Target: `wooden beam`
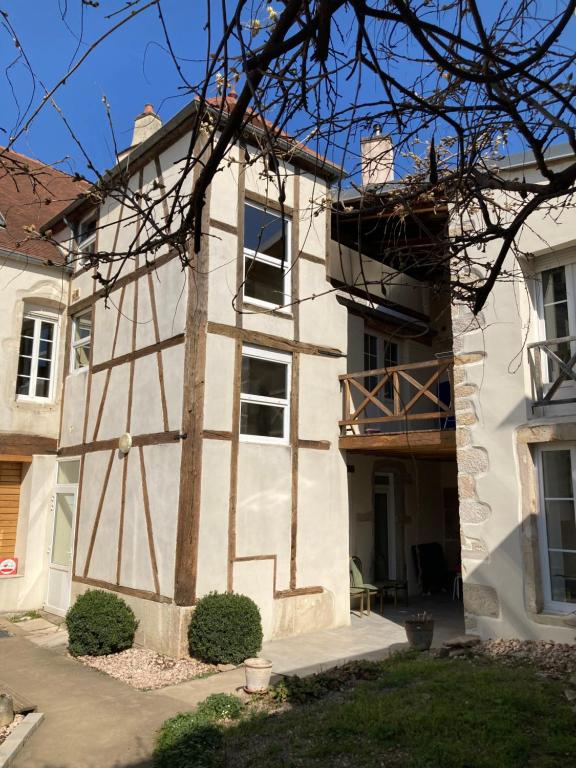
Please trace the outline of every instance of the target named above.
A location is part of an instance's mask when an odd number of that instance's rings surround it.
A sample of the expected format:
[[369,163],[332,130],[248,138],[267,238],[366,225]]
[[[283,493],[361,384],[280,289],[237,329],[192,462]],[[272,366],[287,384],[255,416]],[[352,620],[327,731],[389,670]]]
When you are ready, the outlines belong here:
[[208,333],[226,336],[230,338],[239,339],[244,343],[255,344],[283,351],[338,358],[346,356],[339,349],[295,341],[269,334],[235,327],[220,323],[209,321],[207,325]]
[[142,348],[113,358],[108,361],[97,364],[93,366],[92,371],[95,374],[100,372],[141,358],[161,351],[168,348],[178,345],[184,342],[184,333],[180,333],[169,338],[155,343]]
[[405,432],[362,435],[351,435],[340,437],[339,442],[339,448],[343,450],[362,452],[376,450],[385,453],[419,454],[429,451],[433,453],[440,453],[456,457],[456,439],[455,430],[422,430]]
[[74,575],[72,579],[73,582],[81,583],[111,591],[155,602],[171,604],[173,602],[170,598],[145,590],[123,586],[118,584],[112,584],[108,582],[96,579]]
[[0,433],[0,455],[4,455],[8,454],[31,457],[36,454],[55,454],[57,450],[57,442],[56,438],[34,435],[7,433]]
[[321,450],[329,450],[331,446],[331,442],[326,440],[312,440],[298,439],[298,448]]
[[29,455],[8,454],[4,455],[5,454],[0,454],[0,462],[8,462],[27,463],[31,463],[33,459],[33,456]]
[[118,278],[112,286],[96,290],[93,295],[80,300],[70,305],[68,309],[68,316],[73,315],[83,310],[88,308],[98,300],[104,297],[107,293],[111,293],[137,280],[148,273],[161,267],[178,256],[176,250],[172,250],[165,254],[141,266],[129,273],[123,276]]
[[[205,381],[209,276],[209,250],[210,238],[204,236],[194,266],[187,269],[188,289],[186,320],[186,339],[184,357],[184,381],[182,411],[182,432],[189,436],[183,445],[181,459],[174,583],[174,600],[177,605],[193,605],[196,599],[196,592],[201,496]],[[210,187],[202,213],[202,230],[207,232],[210,210]]]
[[[118,438],[95,441],[90,443],[61,447],[58,451],[58,456],[64,457],[69,456],[75,457],[98,451],[113,450],[118,447]],[[178,431],[169,431],[171,432],[152,433],[140,435],[132,436],[132,443],[133,447],[162,444],[174,442],[186,438]]]

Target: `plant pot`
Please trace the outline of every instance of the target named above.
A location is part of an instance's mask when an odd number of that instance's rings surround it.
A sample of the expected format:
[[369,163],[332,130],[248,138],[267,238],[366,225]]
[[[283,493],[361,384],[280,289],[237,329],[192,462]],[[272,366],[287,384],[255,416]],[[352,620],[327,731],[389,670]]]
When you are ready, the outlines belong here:
[[405,628],[408,642],[411,648],[422,651],[428,650],[431,646],[433,637],[434,625],[434,619],[428,619],[420,620],[418,619],[405,619]]
[[268,688],[272,671],[272,662],[268,660],[260,658],[251,658],[244,661],[246,680],[245,690],[249,693],[258,693],[265,692]]

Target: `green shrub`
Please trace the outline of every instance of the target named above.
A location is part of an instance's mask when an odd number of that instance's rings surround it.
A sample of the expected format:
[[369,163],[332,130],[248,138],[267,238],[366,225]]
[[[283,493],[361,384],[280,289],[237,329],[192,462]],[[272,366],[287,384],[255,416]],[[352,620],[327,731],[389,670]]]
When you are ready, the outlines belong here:
[[222,732],[219,726],[196,713],[180,713],[164,722],[158,733],[153,758],[154,768],[212,768],[218,765],[221,757],[223,740]]
[[198,716],[210,721],[231,720],[238,719],[243,711],[244,705],[242,701],[236,696],[232,694],[219,693],[209,695],[203,702],[198,705],[196,712]]
[[90,590],[79,596],[66,615],[66,624],[69,637],[68,650],[74,656],[86,655],[97,656],[118,652],[132,647],[138,623],[131,608],[117,595],[101,590]]
[[209,663],[226,663],[239,664],[247,658],[255,656],[261,650],[262,640],[262,632],[260,612],[256,604],[246,596],[233,593],[219,593],[213,592],[200,599],[192,616],[188,631],[189,649],[191,655]]

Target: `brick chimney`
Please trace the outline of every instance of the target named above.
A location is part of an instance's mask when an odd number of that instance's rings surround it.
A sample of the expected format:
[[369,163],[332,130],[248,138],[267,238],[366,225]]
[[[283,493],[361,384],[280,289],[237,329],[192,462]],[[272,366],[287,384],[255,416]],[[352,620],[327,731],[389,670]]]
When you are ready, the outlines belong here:
[[394,180],[394,161],[392,144],[389,136],[382,135],[380,124],[374,125],[374,132],[372,136],[361,139],[361,159],[362,181],[363,186],[383,184]]
[[146,140],[162,126],[162,122],[158,115],[154,112],[154,108],[152,104],[146,104],[142,113],[135,118],[134,128],[131,146],[132,148],[142,143]]

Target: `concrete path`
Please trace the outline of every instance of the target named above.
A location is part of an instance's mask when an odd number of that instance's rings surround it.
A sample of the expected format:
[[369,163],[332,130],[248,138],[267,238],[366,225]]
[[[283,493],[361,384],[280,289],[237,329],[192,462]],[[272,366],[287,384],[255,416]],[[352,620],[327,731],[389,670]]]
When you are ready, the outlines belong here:
[[[155,733],[165,719],[179,712],[192,709],[212,692],[242,693],[245,671],[241,668],[155,691],[141,692],[71,659],[66,654],[64,630],[41,620],[24,628],[0,618],[0,629],[8,629],[12,637],[0,637],[0,680],[37,705],[38,710],[45,713],[45,721],[26,744],[14,763],[15,768],[146,768],[150,766]],[[426,610],[436,617],[435,646],[464,631],[461,607],[450,601],[440,603],[423,600],[406,608],[386,609],[384,618],[376,613],[360,618],[353,615],[351,626],[265,643],[261,655],[271,659],[276,673],[305,675],[358,658],[379,659],[406,645],[403,622],[407,615]]]

